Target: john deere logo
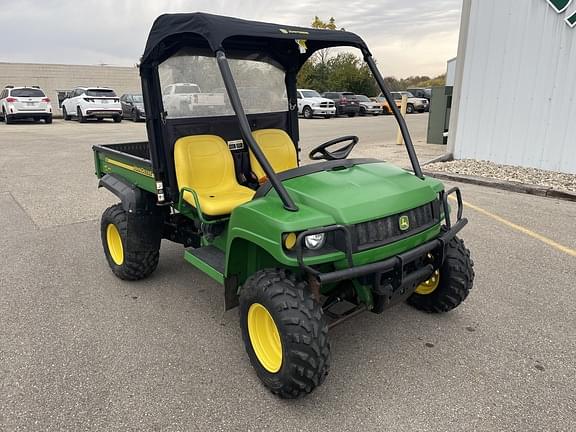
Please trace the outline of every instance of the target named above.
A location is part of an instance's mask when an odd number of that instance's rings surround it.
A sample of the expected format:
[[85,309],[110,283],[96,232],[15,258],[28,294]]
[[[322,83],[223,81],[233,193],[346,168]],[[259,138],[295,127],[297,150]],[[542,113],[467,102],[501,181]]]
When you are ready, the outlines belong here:
[[408,216],[404,215],[401,215],[399,219],[399,227],[401,231],[405,231],[409,229],[410,225],[410,222]]
[[[549,5],[559,14],[565,12],[568,8],[572,2],[572,0],[546,0]],[[567,16],[564,20],[570,27],[576,27],[576,10],[571,15]]]

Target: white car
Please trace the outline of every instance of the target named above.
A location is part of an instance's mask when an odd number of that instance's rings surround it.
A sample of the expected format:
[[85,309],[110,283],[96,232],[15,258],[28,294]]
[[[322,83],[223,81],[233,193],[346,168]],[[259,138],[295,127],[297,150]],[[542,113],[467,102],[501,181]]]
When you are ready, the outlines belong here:
[[69,93],[62,103],[62,112],[64,120],[71,120],[74,115],[82,124],[89,118],[95,118],[98,120],[105,118],[111,118],[116,122],[121,122],[122,118],[122,109],[120,101],[114,90],[109,88],[99,87],[77,87]]
[[304,118],[309,119],[315,116],[323,116],[326,118],[330,118],[336,115],[336,108],[333,100],[321,97],[319,93],[313,90],[307,89],[298,89],[297,92],[298,108],[298,112],[304,116]]
[[52,123],[52,107],[50,99],[46,96],[44,91],[38,87],[21,87],[7,86],[0,94],[0,113],[1,117],[7,124],[11,124],[16,119],[32,119],[36,121],[42,119],[47,123]]

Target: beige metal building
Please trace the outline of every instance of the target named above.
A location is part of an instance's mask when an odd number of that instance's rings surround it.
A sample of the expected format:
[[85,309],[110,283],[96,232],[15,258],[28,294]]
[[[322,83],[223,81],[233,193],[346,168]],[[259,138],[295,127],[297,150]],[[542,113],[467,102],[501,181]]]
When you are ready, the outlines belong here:
[[141,93],[140,79],[137,67],[121,67],[101,65],[76,65],[21,63],[0,63],[0,88],[9,85],[21,86],[26,85],[38,85],[45,91],[52,101],[55,116],[61,114],[58,104],[58,92],[66,91],[78,86],[97,86],[114,88],[119,96],[125,93]]

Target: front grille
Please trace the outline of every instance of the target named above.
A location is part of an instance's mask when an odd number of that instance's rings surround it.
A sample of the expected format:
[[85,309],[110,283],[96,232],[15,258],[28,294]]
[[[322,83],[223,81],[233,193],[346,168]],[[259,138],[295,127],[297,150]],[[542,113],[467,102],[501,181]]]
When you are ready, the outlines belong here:
[[[371,248],[387,244],[418,233],[430,227],[439,222],[439,201],[436,200],[422,206],[400,213],[383,218],[353,225],[351,230],[357,249],[360,250]],[[404,216],[408,217],[409,223],[409,228],[404,230],[400,229],[400,218]]]
[[321,109],[322,108],[334,107],[334,103],[332,102],[321,102],[320,105]]

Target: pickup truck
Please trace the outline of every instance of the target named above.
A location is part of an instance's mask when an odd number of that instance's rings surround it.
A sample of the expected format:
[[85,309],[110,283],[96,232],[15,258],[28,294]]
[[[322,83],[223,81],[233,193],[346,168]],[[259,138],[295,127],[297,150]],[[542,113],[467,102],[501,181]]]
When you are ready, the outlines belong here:
[[200,115],[206,110],[214,111],[214,107],[221,107],[224,111],[225,107],[225,102],[224,93],[202,93],[200,88],[197,84],[191,83],[175,83],[167,86],[162,90],[163,98],[163,103],[165,108],[168,113],[175,117],[193,115],[191,116]]

